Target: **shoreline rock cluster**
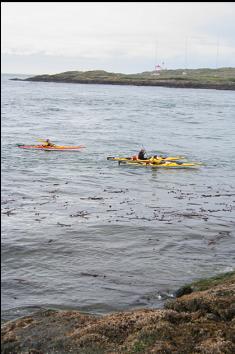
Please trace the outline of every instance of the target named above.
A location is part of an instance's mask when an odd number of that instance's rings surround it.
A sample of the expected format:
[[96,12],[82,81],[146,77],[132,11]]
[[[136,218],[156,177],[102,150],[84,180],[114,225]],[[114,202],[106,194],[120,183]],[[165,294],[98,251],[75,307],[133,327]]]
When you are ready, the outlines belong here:
[[62,353],[97,354],[125,354],[144,353],[169,354],[173,353],[178,354],[231,354],[235,352],[235,328],[234,323],[235,306],[235,272],[230,272],[219,276],[192,283],[180,289],[176,294],[176,299],[166,302],[164,309],[143,309],[114,313],[103,316],[95,316],[82,314],[78,311],[61,311],[49,310],[39,311],[29,316],[8,322],[2,326],[2,353],[6,354],[15,353],[29,354]]

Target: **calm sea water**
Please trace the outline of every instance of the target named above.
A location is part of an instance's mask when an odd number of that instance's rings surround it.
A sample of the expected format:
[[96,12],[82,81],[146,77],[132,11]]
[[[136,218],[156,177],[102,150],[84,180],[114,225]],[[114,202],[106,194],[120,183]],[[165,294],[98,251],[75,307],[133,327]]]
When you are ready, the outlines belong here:
[[[235,203],[235,93],[228,91],[142,87],[41,83],[9,81],[10,75],[2,75],[2,318],[6,320],[27,314],[38,308],[70,308],[92,313],[100,313],[142,307],[161,307],[165,299],[171,296],[176,289],[187,282],[234,269]],[[131,166],[120,166],[115,162],[107,161],[107,156],[126,156],[136,154],[143,145],[149,154],[185,155],[190,161],[201,161],[205,165],[196,170],[165,170]],[[50,138],[57,144],[75,145],[83,144],[87,147],[81,152],[53,152],[20,150],[16,143],[32,144],[37,143],[37,138]]]

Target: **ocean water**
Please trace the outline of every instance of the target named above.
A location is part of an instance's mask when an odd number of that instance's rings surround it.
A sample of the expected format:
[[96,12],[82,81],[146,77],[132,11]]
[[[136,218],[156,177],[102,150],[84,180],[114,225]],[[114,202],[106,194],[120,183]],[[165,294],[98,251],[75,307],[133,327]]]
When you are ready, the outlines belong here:
[[[235,201],[235,93],[231,91],[124,86],[43,83],[12,81],[8,79],[19,75],[2,75],[2,314],[3,321],[27,314],[39,308],[75,309],[89,313],[101,314],[122,310],[144,307],[162,307],[165,299],[172,297],[175,290],[187,282],[234,269]],[[130,156],[137,153],[143,145],[149,154],[184,155],[190,161],[199,161],[204,164],[198,169],[154,169],[147,167],[120,165],[116,162],[107,160],[107,156]],[[86,148],[78,152],[19,150],[16,143],[35,144],[38,138],[49,138],[57,144],[74,145],[84,144]]]

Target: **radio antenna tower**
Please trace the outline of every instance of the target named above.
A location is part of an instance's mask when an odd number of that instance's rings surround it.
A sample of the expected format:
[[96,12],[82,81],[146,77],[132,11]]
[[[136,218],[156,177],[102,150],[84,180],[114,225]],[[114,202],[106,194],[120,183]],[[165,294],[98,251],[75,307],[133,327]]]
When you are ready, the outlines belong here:
[[156,70],[156,66],[158,65],[158,51],[159,47],[158,40],[156,41],[155,52],[155,57],[154,70]]
[[188,65],[188,37],[186,37],[185,40],[185,69],[187,69]]
[[216,52],[216,69],[218,69],[218,65],[219,51],[219,38],[217,39]]

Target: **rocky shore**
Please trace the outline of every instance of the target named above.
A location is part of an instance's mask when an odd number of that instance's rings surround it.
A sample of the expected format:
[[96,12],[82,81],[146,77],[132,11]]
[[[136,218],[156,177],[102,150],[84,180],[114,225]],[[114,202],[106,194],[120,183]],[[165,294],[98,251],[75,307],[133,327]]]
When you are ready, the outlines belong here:
[[224,354],[235,353],[235,328],[234,323],[235,305],[235,272],[230,272],[219,276],[192,283],[183,287],[177,291],[175,299],[166,302],[164,309],[144,309],[115,313],[103,316],[94,316],[82,314],[78,311],[64,311],[46,310],[37,312],[29,316],[8,322],[2,326],[2,353],[42,354],[51,353],[107,354],[123,353],[190,354]]
[[191,69],[185,70],[181,69],[173,70],[163,70],[159,72],[154,71],[135,74],[112,73],[100,70],[88,71],[85,72],[81,71],[70,71],[52,75],[39,75],[23,79],[13,78],[12,80],[43,82],[72,83],[87,84],[100,84],[123,85],[148,86],[156,86],[178,88],[189,88],[210,89],[231,90],[235,90],[235,68],[221,68],[219,69]]

